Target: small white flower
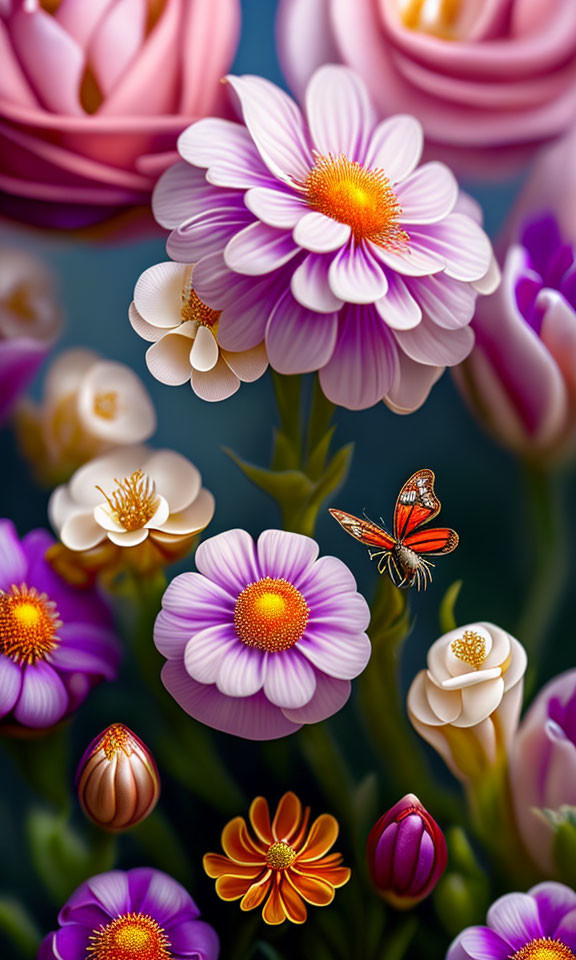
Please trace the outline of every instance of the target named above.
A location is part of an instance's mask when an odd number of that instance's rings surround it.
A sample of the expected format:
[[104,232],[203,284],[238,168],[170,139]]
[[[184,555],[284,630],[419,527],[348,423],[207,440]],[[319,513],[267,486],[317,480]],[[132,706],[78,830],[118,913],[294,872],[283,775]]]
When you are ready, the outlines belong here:
[[195,293],[192,284],[193,266],[168,261],[150,267],[141,276],[137,282],[129,314],[131,325],[140,336],[153,344],[147,351],[146,360],[149,370],[157,380],[168,385],[181,385],[189,380],[195,393],[204,400],[215,401],[226,399],[238,390],[241,382],[251,382],[259,378],[266,370],[268,363],[264,343],[243,352],[230,352],[220,348],[217,336],[220,313],[206,306]]

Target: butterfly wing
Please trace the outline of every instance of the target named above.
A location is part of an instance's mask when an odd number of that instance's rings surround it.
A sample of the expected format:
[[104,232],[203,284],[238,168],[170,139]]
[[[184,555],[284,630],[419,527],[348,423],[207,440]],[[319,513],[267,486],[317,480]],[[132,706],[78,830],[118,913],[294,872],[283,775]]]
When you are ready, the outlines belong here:
[[330,513],[347,533],[366,546],[386,551],[390,551],[394,547],[395,543],[394,538],[378,525],[342,511],[335,509],[329,509]]
[[454,530],[444,527],[419,529],[405,537],[403,542],[405,546],[420,554],[427,554],[438,555],[450,553],[458,546],[459,540],[459,536]]
[[434,491],[434,484],[435,476],[432,470],[426,468],[415,472],[403,486],[398,496],[395,508],[393,529],[395,538],[401,541],[406,541],[406,537],[438,515],[442,506]]

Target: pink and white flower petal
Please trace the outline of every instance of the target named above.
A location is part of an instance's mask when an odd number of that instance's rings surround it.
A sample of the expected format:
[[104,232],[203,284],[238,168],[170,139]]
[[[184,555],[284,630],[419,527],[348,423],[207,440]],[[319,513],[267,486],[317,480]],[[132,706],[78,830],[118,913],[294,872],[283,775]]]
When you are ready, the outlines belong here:
[[143,0],[120,0],[120,2],[109,6],[103,13],[90,37],[89,45],[86,51],[95,80],[104,97],[107,98],[113,91],[140,49],[145,37],[147,16],[147,3]]
[[256,694],[263,686],[267,670],[267,656],[262,651],[248,647],[236,638],[236,642],[234,646],[226,651],[225,655],[220,657],[216,684],[220,692],[230,697],[247,697]]
[[18,4],[13,10],[10,20],[10,31],[12,43],[28,79],[42,105],[51,113],[81,117],[85,112],[80,103],[80,87],[85,67],[85,53],[74,39],[62,27],[53,16],[48,13],[38,4]]
[[[186,572],[175,577],[168,586],[163,596],[162,603],[165,611],[182,617],[182,622],[189,625],[190,633],[219,621],[224,622],[231,620],[234,610],[235,598],[220,585],[207,577],[195,572]],[[159,645],[161,652],[166,652]]]
[[257,221],[244,228],[228,241],[224,251],[224,259],[230,270],[244,275],[253,276],[269,273],[280,268],[297,254],[298,248],[289,233],[264,224]]
[[169,332],[164,335],[146,351],[145,357],[147,366],[151,374],[161,383],[171,386],[178,386],[184,384],[190,379],[192,371],[190,356],[196,330],[196,326],[192,321],[188,321],[173,331]]
[[319,376],[323,392],[330,401],[351,409],[365,409],[380,401],[392,386],[395,375],[397,348],[390,331],[372,306],[347,305],[341,312],[337,343],[329,360],[320,370]]
[[452,211],[458,198],[458,185],[454,176],[446,165],[436,162],[432,162],[423,165],[396,187],[396,194],[402,210],[400,222],[408,225],[433,223],[442,219]]
[[511,893],[503,896],[493,903],[488,912],[487,917],[488,924],[507,942],[514,951],[521,949],[532,939],[537,939],[543,937],[543,932],[539,917],[537,902],[527,894],[521,893]]
[[5,655],[0,655],[0,717],[3,717],[11,711],[15,705],[19,697],[21,689],[23,676],[22,667]]
[[207,168],[206,180],[217,187],[247,189],[274,181],[261,159],[248,130],[241,124],[220,118],[210,117],[202,119],[188,127],[178,138],[178,152],[189,163],[199,167]]
[[195,560],[198,570],[236,597],[246,586],[258,580],[260,576],[256,558],[255,545],[249,534],[241,529],[233,529],[222,533],[203,541],[196,551]]
[[14,716],[17,721],[27,727],[42,728],[51,726],[59,721],[67,711],[69,700],[65,687],[57,672],[46,661],[40,661],[33,665],[28,665],[24,668],[20,695],[14,709]]
[[310,253],[296,269],[291,277],[291,291],[294,298],[304,307],[315,312],[326,313],[331,313],[339,310],[343,302],[339,297],[335,296],[329,285],[328,274],[333,257]]
[[297,731],[301,725],[288,719],[279,708],[274,707],[261,691],[252,697],[242,698],[227,697],[219,691],[215,685],[200,684],[190,678],[181,665],[175,661],[167,661],[162,670],[162,680],[166,688],[186,713],[203,723],[223,732],[253,740],[269,740],[286,736]]
[[313,697],[307,704],[299,708],[283,709],[284,716],[296,723],[304,724],[321,722],[339,711],[348,701],[351,691],[351,681],[336,679],[320,671],[316,671],[316,689]]
[[483,277],[478,280],[472,282],[473,289],[478,293],[484,296],[491,294],[497,289],[501,282],[502,276],[498,262],[494,254],[492,254],[490,264],[487,271]]
[[189,676],[201,683],[215,683],[223,660],[234,650],[241,645],[230,622],[210,626],[196,633],[188,640],[184,652],[184,666]]
[[473,286],[453,279],[445,272],[434,276],[418,278],[407,281],[407,285],[413,297],[419,304],[427,318],[438,326],[448,330],[453,330],[461,328],[469,324],[473,317],[475,309],[477,296]]
[[273,578],[284,578],[298,588],[303,578],[307,577],[318,557],[319,547],[315,540],[306,536],[281,530],[270,529],[263,532],[257,540],[257,552],[258,566],[262,577],[269,576]]
[[428,249],[422,244],[414,241],[413,231],[411,229],[409,238],[404,244],[393,247],[387,247],[371,244],[372,252],[386,267],[403,275],[410,276],[426,276],[440,272],[446,268],[446,262],[443,257],[433,251]]
[[136,546],[142,543],[148,538],[149,530],[146,526],[137,530],[117,532],[115,531],[108,531],[107,536],[116,545],[124,548]]
[[469,355],[474,345],[474,334],[470,326],[452,330],[447,330],[436,325],[425,317],[418,326],[410,330],[394,331],[394,335],[402,351],[411,359],[421,364],[428,364],[434,366],[452,366],[459,363]]
[[481,926],[466,928],[460,935],[458,939],[452,946],[447,956],[447,960],[468,960],[472,957],[485,957],[491,960],[507,960],[510,956],[510,944],[489,927]]
[[349,680],[353,679],[363,671],[370,658],[371,648],[368,636],[364,633],[355,635],[345,632],[339,632],[333,629],[331,625],[325,628],[320,624],[315,623],[313,627],[309,625],[303,637],[299,642],[298,649],[317,669],[337,679]]
[[[207,213],[202,213],[184,222],[170,234],[166,246],[168,255],[174,260],[189,264],[198,261],[204,256],[220,251],[238,232],[243,230],[252,220],[252,215],[244,206],[230,202],[233,198],[227,198],[229,206],[216,206]],[[222,196],[217,199],[222,204]]]
[[157,222],[166,229],[175,229],[182,223],[197,215],[200,210],[207,212],[221,203],[221,195],[217,188],[207,183],[204,171],[191,166],[187,163],[181,162],[169,167],[161,176],[157,182],[152,197],[152,211]]
[[213,334],[209,328],[201,325],[198,329],[190,352],[190,361],[192,368],[201,372],[206,372],[212,370],[218,361],[219,353],[219,349],[218,344]]
[[268,656],[264,684],[264,693],[272,703],[284,709],[297,709],[306,705],[313,699],[316,689],[316,672],[309,662],[299,653],[297,647],[286,651]]
[[261,377],[268,367],[268,359],[264,342],[251,349],[237,352],[232,352],[224,350],[221,351],[222,357],[228,366],[236,376],[243,382],[253,382]]
[[[305,579],[297,584],[298,588],[303,592],[309,605],[317,613],[322,609],[324,604],[330,605],[332,599],[347,593],[355,593],[357,588],[356,580],[347,566],[338,558],[331,556],[323,556],[318,558],[312,567],[307,571]],[[369,612],[365,623],[361,627],[361,631],[367,628],[369,620]]]
[[203,487],[190,505],[177,512],[171,513],[164,523],[156,528],[163,533],[179,535],[188,535],[202,531],[212,520],[215,508],[215,502],[212,493]]
[[365,84],[355,72],[339,65],[328,64],[319,68],[311,78],[306,91],[305,103],[308,123],[314,148],[323,156],[344,154],[350,160],[363,163],[375,120],[375,113]]
[[102,527],[96,522],[92,513],[76,513],[66,519],[60,530],[60,538],[63,544],[72,550],[88,550],[102,542],[106,534]]
[[266,330],[266,346],[270,364],[277,372],[285,374],[294,374],[314,371],[325,365],[332,355],[337,339],[338,322],[336,314],[320,314],[309,311],[296,302],[289,290],[277,302],[270,315]]
[[293,231],[293,239],[298,246],[316,253],[327,253],[338,249],[346,244],[351,235],[351,227],[347,224],[341,223],[316,211],[312,211],[300,219]]
[[287,193],[278,188],[274,189],[259,187],[248,190],[244,196],[244,202],[247,208],[262,222],[273,227],[292,230],[301,218],[308,212],[309,208],[303,199],[293,193]]
[[191,384],[192,389],[199,398],[207,402],[219,402],[227,399],[235,393],[240,387],[240,380],[227,364],[224,356],[220,355],[218,361],[212,369],[205,372],[194,369],[192,373]]
[[366,630],[370,619],[370,611],[366,600],[359,592],[346,592],[325,600],[317,600],[311,610],[309,625],[310,629],[319,626],[324,633],[332,630],[336,633],[351,636],[359,635]]
[[234,305],[241,296],[252,289],[254,285],[254,281],[233,273],[225,263],[223,252],[220,250],[202,257],[193,267],[191,281],[195,291],[202,301],[212,308],[218,310]]
[[379,314],[388,326],[396,330],[411,329],[420,323],[422,316],[422,311],[407,285],[401,277],[395,274],[388,275],[389,287],[385,295],[374,303]]
[[12,521],[3,518],[0,522],[0,590],[9,590],[12,584],[18,585],[25,580],[28,564],[14,525]]
[[[218,615],[211,610],[204,619],[200,611],[196,620],[189,620],[175,614],[166,609],[162,609],[157,616],[154,627],[154,642],[159,652],[168,659],[182,659],[186,646],[192,635],[209,626],[214,626],[214,617]],[[200,576],[195,573],[191,576]]]
[[445,261],[447,274],[455,279],[467,282],[478,281],[486,275],[492,262],[492,250],[489,239],[481,228],[473,220],[461,214],[453,213],[444,218],[441,222],[410,229],[410,244],[418,249],[425,250],[428,255],[435,254]]
[[182,510],[196,498],[200,490],[201,484],[201,476],[197,468],[183,455],[173,450],[165,449],[154,451],[151,455],[147,456],[142,466],[145,472],[154,482],[159,493],[167,502],[171,513]]
[[290,97],[274,84],[264,78],[249,76],[228,76],[227,81],[238,98],[245,123],[264,162],[272,174],[290,185],[305,178],[313,162],[309,138],[300,109]]
[[132,302],[129,308],[129,318],[131,325],[134,330],[141,338],[150,342],[156,342],[164,333],[163,329],[149,323],[143,319],[136,308],[135,304]]
[[398,115],[382,121],[375,129],[368,147],[365,162],[366,167],[373,169],[381,169],[392,184],[402,181],[410,175],[417,166],[422,153],[423,143],[423,133],[421,125],[414,117],[407,115]]
[[180,324],[183,295],[186,283],[186,277],[190,270],[185,264],[168,261],[151,266],[143,272],[137,281],[134,293],[134,302],[136,309],[145,322],[153,326],[167,330]]
[[371,254],[370,246],[356,245],[353,241],[349,241],[347,245],[340,250],[332,260],[328,273],[329,285],[334,296],[345,302],[360,304],[370,304],[383,297],[388,289],[388,282],[384,268],[378,260]]

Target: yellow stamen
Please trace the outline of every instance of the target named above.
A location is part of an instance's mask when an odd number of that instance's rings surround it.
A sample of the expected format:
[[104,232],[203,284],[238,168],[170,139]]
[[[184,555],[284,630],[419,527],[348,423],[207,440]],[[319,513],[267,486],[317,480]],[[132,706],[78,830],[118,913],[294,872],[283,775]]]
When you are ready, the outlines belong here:
[[269,848],[266,855],[266,862],[269,867],[274,870],[285,870],[293,864],[296,858],[296,853],[292,847],[283,841],[273,843]]
[[238,596],[234,614],[234,622],[237,634],[246,645],[273,653],[288,649],[295,645],[302,637],[308,621],[310,611],[304,598],[294,585],[283,578],[264,577],[260,580],[247,586]]
[[104,496],[109,506],[114,519],[128,531],[140,529],[153,517],[158,507],[159,499],[156,493],[154,481],[140,469],[120,481],[114,477],[114,481],[117,485],[116,490],[109,497],[100,486],[95,486]]
[[485,639],[474,631],[466,630],[462,637],[454,640],[451,644],[451,650],[454,656],[478,670],[487,657]]
[[101,740],[100,747],[104,752],[107,760],[111,760],[115,754],[121,750],[128,754],[127,747],[130,741],[130,734],[126,727],[118,722],[110,726],[106,731]]
[[61,624],[55,603],[44,593],[40,593],[34,588],[22,583],[20,587],[13,585],[8,592],[0,591],[0,652],[17,663],[30,665],[46,658],[49,653],[57,647],[59,640],[57,632]]
[[111,420],[115,419],[118,413],[118,394],[114,391],[109,391],[96,394],[93,405],[94,413],[103,419],[107,420]]
[[532,940],[527,944],[511,956],[511,960],[575,960],[575,955],[571,949],[565,944],[560,941],[545,937]]
[[462,0],[401,0],[401,7],[400,16],[406,28],[433,35],[446,40],[459,39],[458,24],[462,10]]
[[183,322],[189,321],[193,321],[200,325],[205,326],[211,329],[215,327],[219,320],[221,312],[212,309],[202,302],[194,290],[190,289],[182,298],[181,317]]
[[133,912],[119,916],[106,925],[101,927],[90,936],[87,950],[88,960],[171,960],[170,942],[162,927],[150,915]]

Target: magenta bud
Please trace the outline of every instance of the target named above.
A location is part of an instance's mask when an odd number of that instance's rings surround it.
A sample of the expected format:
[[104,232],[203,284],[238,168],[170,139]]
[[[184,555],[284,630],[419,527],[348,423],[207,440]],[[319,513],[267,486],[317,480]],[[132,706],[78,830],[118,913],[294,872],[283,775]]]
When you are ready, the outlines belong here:
[[379,819],[371,831],[367,843],[367,859],[372,881],[381,897],[397,909],[408,909],[426,897],[431,893],[445,869],[447,861],[447,850],[445,838],[439,827],[414,794],[408,794]]
[[136,825],[146,819],[158,802],[160,791],[160,781],[157,766],[149,749],[129,728],[118,722],[110,726],[93,741],[85,752],[77,772],[76,781],[79,800],[87,816],[101,828],[113,832],[120,832]]

